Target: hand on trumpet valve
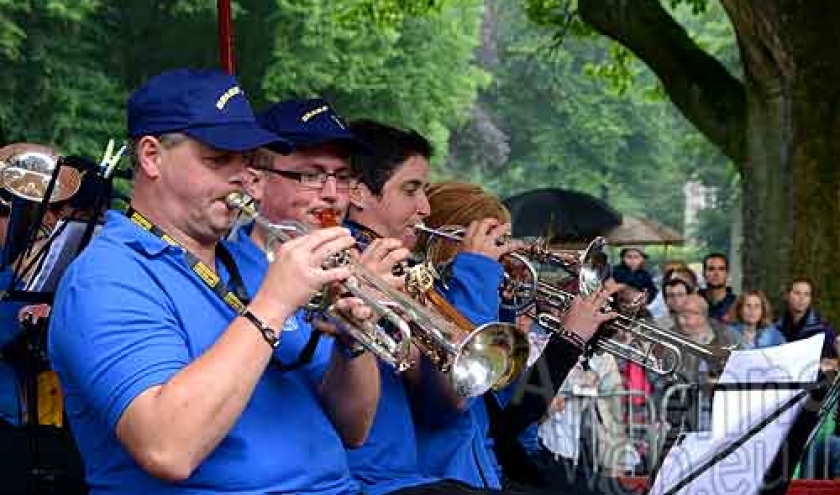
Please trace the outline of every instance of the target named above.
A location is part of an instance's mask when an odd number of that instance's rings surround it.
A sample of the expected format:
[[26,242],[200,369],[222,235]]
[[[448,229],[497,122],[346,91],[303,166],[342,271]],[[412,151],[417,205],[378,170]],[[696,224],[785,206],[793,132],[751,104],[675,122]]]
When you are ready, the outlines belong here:
[[[376,316],[369,306],[368,306],[360,299],[348,296],[339,296],[330,307],[335,311],[340,313],[350,320],[356,322],[361,326],[367,323],[376,324]],[[346,334],[337,323],[324,318],[323,313],[316,316],[312,323],[317,330],[323,333],[344,338]]]
[[510,239],[511,223],[502,223],[493,218],[484,218],[486,219],[472,222],[467,228],[463,236],[463,251],[481,254],[497,261],[504,255],[525,247],[525,243],[515,240]]
[[346,229],[334,227],[315,231],[275,246],[274,261],[269,265],[269,269],[258,295],[264,296],[273,303],[286,307],[290,313],[308,303],[312,297],[326,285],[347,279],[350,275],[348,266],[325,266],[325,261],[337,253],[343,252],[353,246],[355,242]]
[[561,318],[563,328],[567,331],[574,334],[584,342],[588,342],[602,324],[617,317],[618,313],[609,309],[608,300],[621,288],[614,284],[605,284],[603,288],[588,296],[578,295],[573,299],[569,309]]
[[401,266],[406,260],[410,254],[409,249],[404,248],[401,240],[389,238],[374,239],[364,251],[357,257],[357,262],[365,267],[375,275],[379,277],[387,283],[393,288],[400,289],[404,286],[405,274],[395,269],[396,267]]

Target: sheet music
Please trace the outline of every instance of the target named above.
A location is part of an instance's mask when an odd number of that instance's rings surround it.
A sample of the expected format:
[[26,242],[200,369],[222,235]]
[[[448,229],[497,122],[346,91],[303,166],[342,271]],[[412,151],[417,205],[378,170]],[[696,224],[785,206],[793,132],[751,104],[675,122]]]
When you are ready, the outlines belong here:
[[[679,482],[738,440],[746,432],[772,414],[798,394],[800,390],[725,390],[714,393],[712,431],[691,433],[670,450],[660,469],[650,494],[655,495],[667,493]],[[745,495],[757,493],[762,486],[764,475],[775,457],[807,398],[803,396],[796,404],[726,457],[681,489],[678,494],[705,495]],[[720,383],[816,382],[824,335],[816,335],[808,339],[770,348],[733,352],[720,379]]]
[[[51,243],[48,250],[35,275],[26,286],[25,291],[37,291],[54,292],[62,275],[69,265],[75,258],[88,222],[71,219],[67,220],[63,219],[58,222],[51,236]],[[94,238],[101,231],[102,225],[97,225],[94,230],[93,234]]]

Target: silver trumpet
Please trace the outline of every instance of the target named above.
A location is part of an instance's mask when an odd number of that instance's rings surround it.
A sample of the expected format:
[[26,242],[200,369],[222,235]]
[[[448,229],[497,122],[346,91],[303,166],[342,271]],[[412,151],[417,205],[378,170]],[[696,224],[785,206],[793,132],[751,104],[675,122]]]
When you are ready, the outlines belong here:
[[[330,314],[347,326],[349,334],[385,362],[391,364],[398,370],[404,370],[413,364],[409,358],[410,345],[414,343],[447,378],[458,395],[465,397],[475,397],[493,388],[509,382],[509,376],[515,376],[527,357],[527,342],[515,326],[499,323],[491,323],[476,327],[456,312],[439,314],[423,305],[410,296],[392,287],[351,258],[348,253],[339,253],[324,262],[326,266],[349,266],[352,276],[342,284],[344,288],[370,306],[380,317],[376,323],[366,323],[362,326],[337,314]],[[296,234],[306,233],[307,229],[299,224],[289,222],[272,223],[257,213],[244,194],[236,193],[226,198],[229,207],[243,212],[268,230],[267,255],[273,252],[277,242],[284,242]],[[406,274],[407,291],[423,290],[430,278],[424,276],[420,266]]]
[[[565,251],[549,249],[543,241],[526,244],[524,249],[507,255],[501,260],[505,267],[505,280],[500,290],[504,297],[513,298],[511,308],[534,319],[543,328],[558,333],[563,330],[561,315],[568,311],[574,298],[579,295],[587,296],[599,291],[611,271],[605,254],[606,240],[597,236],[584,251]],[[732,349],[699,344],[680,334],[660,327],[635,315],[635,311],[624,311],[619,307],[617,317],[605,323],[588,345],[587,352],[606,352],[640,365],[659,375],[673,375],[681,370],[685,353],[693,354],[713,366],[723,365]],[[416,229],[429,235],[426,251],[427,262],[436,266],[445,261],[440,254],[444,250],[433,240],[438,238],[462,243],[463,227],[447,227],[443,229],[432,229],[418,224]],[[536,263],[554,264],[575,275],[575,282],[572,287],[558,287],[543,280],[535,267]]]
[[[633,301],[626,305],[616,304],[618,317],[605,323],[588,345],[588,352],[605,352],[638,364],[657,374],[665,376],[673,375],[681,370],[685,353],[692,354],[716,367],[725,363],[730,353],[730,349],[699,344],[680,334],[660,327],[644,319],[635,316],[636,311],[643,301]],[[578,263],[578,290],[564,290],[539,280],[535,302],[527,311],[543,328],[558,332],[562,330],[561,319],[556,315],[567,311],[576,295],[591,295],[600,289],[609,273],[609,266],[603,253],[606,243],[601,237],[595,239],[583,253]],[[548,313],[545,308],[552,308]]]
[[[324,269],[347,265],[351,268],[351,276],[341,284],[340,288],[363,301],[379,317],[376,322],[351,319],[336,309],[334,305],[330,304],[324,309],[324,313],[341,323],[345,332],[384,362],[401,372],[411,366],[410,356],[411,332],[409,324],[393,310],[402,306],[408,298],[391,287],[384,281],[359,264],[353,261],[347,252],[334,254],[323,262]],[[273,223],[257,212],[249,196],[243,193],[231,193],[225,198],[229,208],[236,210],[260,224],[268,233],[266,255],[269,261],[273,261],[277,243],[283,243],[310,232],[308,228],[297,222]],[[331,302],[325,299],[324,304]],[[324,307],[319,301],[318,306]]]
[[[505,266],[504,277],[500,290],[502,308],[520,313],[533,304],[539,290],[539,275],[535,267],[535,262],[562,268],[569,272],[578,273],[579,260],[585,255],[585,251],[558,250],[549,247],[546,239],[541,238],[536,240],[527,242],[518,250],[507,254],[499,261]],[[438,271],[438,267],[444,266],[452,258],[450,250],[447,246],[453,243],[462,243],[466,229],[458,225],[449,225],[434,229],[420,223],[414,225],[414,230],[427,236],[424,255],[426,260],[430,260],[430,265],[436,277],[445,279],[444,275]],[[503,245],[511,240],[509,234],[496,239],[497,245]]]

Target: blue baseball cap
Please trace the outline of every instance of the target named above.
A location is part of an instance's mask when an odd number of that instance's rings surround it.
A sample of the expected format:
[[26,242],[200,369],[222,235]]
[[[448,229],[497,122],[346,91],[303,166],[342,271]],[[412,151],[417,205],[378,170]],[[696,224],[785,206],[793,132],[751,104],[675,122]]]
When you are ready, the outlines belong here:
[[[347,126],[343,120],[325,100],[318,98],[288,100],[274,104],[257,114],[257,121],[265,129],[291,142],[295,148],[317,146],[329,143],[336,143],[344,145],[352,152],[360,152],[366,154],[371,154],[371,147],[358,138]],[[269,145],[267,148],[277,151],[276,147]]]
[[270,145],[275,150],[287,153],[293,148],[289,142],[262,128],[258,125],[248,100],[234,77],[219,70],[178,69],[166,72],[152,78],[132,94],[128,102],[127,122],[130,137],[135,139],[145,135],[158,135],[170,132],[181,132],[207,145],[220,150],[237,152],[251,150]]

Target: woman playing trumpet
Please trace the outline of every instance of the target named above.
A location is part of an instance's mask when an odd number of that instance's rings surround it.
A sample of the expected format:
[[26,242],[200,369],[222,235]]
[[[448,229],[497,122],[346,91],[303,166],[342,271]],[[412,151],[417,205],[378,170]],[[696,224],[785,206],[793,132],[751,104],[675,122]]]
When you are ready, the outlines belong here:
[[[516,437],[546,412],[551,401],[566,375],[577,361],[584,343],[593,335],[596,327],[614,316],[600,311],[612,290],[603,290],[587,298],[576,298],[562,320],[566,331],[562,335],[552,336],[543,351],[533,367],[527,371],[518,383],[522,386],[530,385],[528,393],[518,394],[515,385],[497,393],[485,394],[484,400],[476,401],[469,408],[470,415],[464,415],[446,425],[419,429],[421,458],[428,462],[431,469],[452,470],[458,459],[465,460],[471,458],[470,450],[478,450],[489,462],[486,466],[472,462],[472,473],[481,473],[488,481],[487,485],[496,488],[501,486],[502,473],[496,471],[495,453],[500,453],[503,460],[523,454]],[[425,221],[427,227],[438,228],[446,226],[469,225],[474,229],[489,218],[498,225],[506,226],[503,235],[509,232],[510,215],[500,201],[477,186],[458,182],[446,182],[433,185],[427,190],[432,213]],[[458,285],[454,262],[448,285],[452,290],[475,294],[478,290],[484,291],[482,299],[494,301],[498,312],[500,301],[498,290],[502,279],[501,265],[498,265],[496,283],[479,286],[475,284]],[[507,253],[522,247],[520,243],[498,244],[499,232],[488,232],[488,243],[495,246],[497,259]],[[539,379],[539,367],[547,368],[551,384],[540,384]],[[453,243],[453,252],[460,256],[469,244],[465,242],[461,246]],[[476,486],[475,478],[469,478],[469,470],[463,470],[461,475]],[[527,329],[527,322],[520,322]]]

